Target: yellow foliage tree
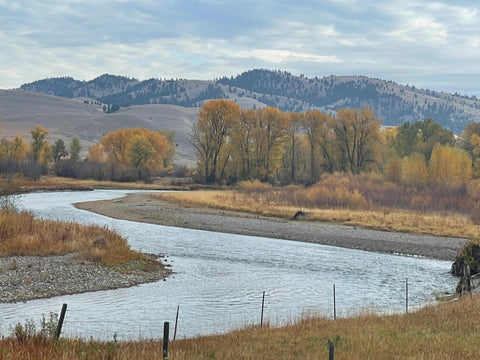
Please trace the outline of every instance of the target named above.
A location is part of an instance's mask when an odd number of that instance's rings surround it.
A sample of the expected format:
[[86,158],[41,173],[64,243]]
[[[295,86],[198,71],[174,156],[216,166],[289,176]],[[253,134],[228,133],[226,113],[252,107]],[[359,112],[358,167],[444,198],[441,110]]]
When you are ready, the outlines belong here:
[[48,143],[45,139],[48,134],[49,136],[49,131],[38,124],[31,132],[32,140],[31,144],[31,148],[33,156],[33,162],[45,162],[47,158],[48,151],[45,151],[45,147],[46,147]]
[[0,146],[0,157],[8,157],[17,161],[21,161],[25,159],[29,151],[29,145],[25,142],[21,136],[17,136],[12,140],[2,139]]
[[406,157],[402,158],[402,168],[401,175],[402,183],[408,186],[415,187],[422,187],[426,185],[428,181],[428,171],[427,166],[424,155],[420,153],[414,153]]
[[468,153],[460,149],[445,145],[436,144],[433,149],[430,158],[428,172],[429,170],[429,178],[432,183],[441,184],[448,184],[455,181],[462,180],[467,180],[471,178],[472,174],[472,160],[468,154]]
[[399,157],[394,157],[389,160],[386,162],[384,170],[385,178],[390,181],[395,182],[400,182],[402,178],[402,161]]
[[[119,129],[104,136],[101,142],[104,152],[108,161],[118,164],[137,167],[144,166],[153,171],[157,171],[163,168],[163,161],[167,153],[169,146],[166,137],[156,132],[153,132],[145,128],[135,128],[133,129]],[[92,157],[94,151],[100,151],[99,148],[92,150]]]
[[90,161],[99,162],[101,163],[106,161],[106,157],[105,152],[102,145],[99,142],[88,148],[88,156],[87,156]]
[[221,153],[226,149],[225,145],[228,140],[237,121],[240,113],[240,106],[236,103],[231,101],[220,99],[222,100],[213,100],[205,103],[200,110],[197,123],[193,130],[191,141],[197,152],[199,168],[205,179],[205,183],[214,183],[218,181],[219,177],[219,170],[225,166],[220,165],[220,160],[229,159]]

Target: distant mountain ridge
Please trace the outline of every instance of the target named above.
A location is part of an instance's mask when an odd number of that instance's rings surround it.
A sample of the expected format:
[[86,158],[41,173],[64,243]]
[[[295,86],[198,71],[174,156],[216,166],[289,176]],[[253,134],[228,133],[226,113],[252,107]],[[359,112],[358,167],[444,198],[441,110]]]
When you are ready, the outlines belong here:
[[131,78],[106,74],[89,81],[80,81],[69,77],[45,79],[22,85],[20,89],[69,98],[90,98],[109,105],[118,105],[122,107],[151,104],[168,104],[186,107],[200,107],[206,101],[213,99],[229,99],[237,102],[244,108],[278,107],[281,111],[294,111],[299,112],[316,109],[333,114],[340,108],[353,107],[371,107],[385,125],[400,125],[407,121],[413,122],[431,117],[445,128],[459,134],[468,123],[480,121],[480,102],[477,98],[421,89],[400,85],[395,82],[361,76],[335,76],[309,78],[302,76],[295,76],[287,72],[255,69],[230,78],[224,77],[216,80],[152,79],[141,81]]

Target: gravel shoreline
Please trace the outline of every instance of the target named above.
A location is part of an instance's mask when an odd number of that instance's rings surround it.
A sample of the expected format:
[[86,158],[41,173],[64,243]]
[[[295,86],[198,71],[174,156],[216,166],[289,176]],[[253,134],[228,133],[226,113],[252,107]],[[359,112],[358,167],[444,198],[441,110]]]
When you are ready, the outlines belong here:
[[135,286],[143,283],[161,280],[166,278],[171,271],[158,267],[151,271],[134,270],[123,273],[109,267],[76,258],[76,253],[59,256],[14,256],[0,259],[0,302],[18,302],[34,299],[94,291],[107,290]]
[[115,218],[140,222],[145,222],[163,225],[254,236],[278,238],[288,240],[309,242],[375,252],[401,254],[453,261],[458,252],[468,240],[456,238],[420,235],[372,230],[356,227],[309,221],[297,221],[257,216],[244,213],[203,208],[187,208],[154,197],[150,194],[144,193],[134,193],[117,200],[106,200],[74,204],[78,208],[91,211]]

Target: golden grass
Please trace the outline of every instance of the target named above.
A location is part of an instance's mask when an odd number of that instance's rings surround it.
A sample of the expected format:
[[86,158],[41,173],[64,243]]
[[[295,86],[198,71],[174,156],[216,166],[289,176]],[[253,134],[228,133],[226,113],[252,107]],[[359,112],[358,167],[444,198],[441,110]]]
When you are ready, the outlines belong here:
[[0,189],[11,189],[11,192],[34,191],[41,189],[42,190],[66,190],[103,189],[134,189],[157,190],[184,190],[188,189],[188,185],[178,186],[173,184],[169,181],[161,179],[151,184],[146,184],[142,182],[117,182],[111,181],[83,180],[72,178],[53,176],[43,176],[37,181],[18,176],[11,180],[5,179],[0,179]]
[[[58,186],[58,187],[65,186],[75,186],[82,187],[101,188],[108,189],[112,188],[116,189],[120,188],[133,189],[147,189],[152,190],[159,189],[159,185],[157,184],[147,184],[140,182],[127,182],[123,183],[111,181],[83,180],[78,179],[61,177],[53,176],[43,176],[37,183],[37,185]],[[164,188],[162,185],[160,188]]]
[[[476,295],[471,298],[467,296],[455,301],[425,308],[414,313],[384,316],[369,315],[333,320],[322,318],[308,318],[281,328],[248,328],[223,335],[201,337],[170,342],[169,360],[192,360],[215,359],[229,360],[246,359],[278,360],[297,359],[328,359],[328,339],[334,340],[335,346],[335,360],[366,359],[376,360],[395,359],[427,360],[478,359],[480,355],[480,296]],[[14,338],[0,340],[0,358],[5,360],[34,359],[162,359],[162,341],[112,342],[103,342],[72,340],[61,340],[55,345],[50,341],[43,341],[33,338],[22,343]]]
[[328,222],[396,232],[402,232],[466,238],[477,237],[480,233],[480,226],[474,224],[467,216],[456,214],[430,214],[419,212],[392,209],[372,210],[330,209],[308,208],[301,208],[283,204],[280,200],[276,200],[274,195],[267,198],[261,194],[248,194],[232,190],[224,191],[203,191],[166,193],[155,195],[164,199],[187,206],[204,207],[250,213],[265,216],[271,216],[291,219],[298,210],[302,210],[308,214],[306,220]]
[[97,226],[86,226],[73,223],[64,223],[57,221],[35,219],[31,213],[25,212],[18,213],[14,212],[0,211],[0,256],[25,255],[39,256],[60,255],[76,252],[80,258],[112,266],[121,264],[136,260],[143,260],[144,256],[139,252],[132,250],[125,239],[111,230]]

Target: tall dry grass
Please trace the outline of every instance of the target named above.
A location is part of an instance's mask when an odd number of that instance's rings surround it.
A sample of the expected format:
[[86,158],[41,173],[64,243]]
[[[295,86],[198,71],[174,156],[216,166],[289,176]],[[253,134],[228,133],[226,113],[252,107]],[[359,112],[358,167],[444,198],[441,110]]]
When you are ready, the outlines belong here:
[[[157,194],[158,197],[187,206],[204,207],[225,210],[245,212],[265,216],[282,217],[290,220],[299,209],[307,213],[306,221],[319,221],[358,226],[375,229],[398,232],[404,232],[420,234],[429,234],[439,236],[448,236],[465,238],[476,237],[480,234],[480,226],[475,224],[467,215],[456,213],[442,213],[405,210],[385,207],[381,208],[369,208],[351,209],[347,207],[332,207],[322,208],[309,205],[297,197],[294,203],[285,199],[285,192],[293,190],[289,189],[271,190],[264,192],[246,192],[233,190],[219,191],[200,191]],[[357,193],[351,193],[356,202],[361,203]]]
[[[169,360],[197,360],[218,359],[227,360],[250,359],[275,360],[306,359],[328,359],[328,339],[334,340],[335,346],[335,360],[368,359],[374,360],[397,359],[426,360],[478,359],[480,355],[480,298],[477,294],[471,298],[467,296],[456,301],[425,308],[417,312],[400,315],[379,316],[374,314],[367,314],[351,318],[343,318],[335,320],[323,318],[307,318],[281,328],[248,328],[223,335],[201,337],[170,342]],[[34,338],[21,342],[14,338],[0,340],[0,358],[5,360],[44,359],[147,359],[155,360],[163,358],[161,341],[114,342],[103,342],[75,340],[61,340],[55,345],[50,341]]]
[[30,212],[0,211],[0,256],[25,255],[41,256],[58,255],[76,252],[80,258],[112,266],[136,260],[143,260],[143,255],[139,252],[132,250],[125,239],[111,230],[97,226],[86,226],[73,223],[36,219]]

